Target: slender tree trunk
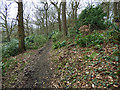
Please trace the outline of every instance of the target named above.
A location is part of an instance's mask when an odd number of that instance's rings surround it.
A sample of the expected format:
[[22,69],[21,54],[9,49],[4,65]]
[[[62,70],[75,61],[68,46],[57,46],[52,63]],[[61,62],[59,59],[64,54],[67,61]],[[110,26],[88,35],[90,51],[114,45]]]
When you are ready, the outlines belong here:
[[119,0],[118,8],[119,18],[119,22],[120,20],[120,2]]
[[6,12],[5,21],[5,25],[7,36],[7,41],[10,42],[10,37],[8,29],[7,18],[7,10]]
[[8,31],[7,34],[7,41],[10,42],[10,36]]
[[109,10],[110,6],[108,5],[111,3],[107,2],[107,19],[109,19]]
[[48,20],[47,22],[48,16],[48,11],[47,13],[48,9],[48,3],[47,2],[45,3],[44,4],[45,13],[46,17],[45,15],[46,21],[46,33],[48,36]]
[[42,17],[42,29],[45,35],[45,32],[46,34],[44,23],[44,19]]
[[19,46],[19,52],[21,53],[25,51],[25,40],[24,42],[25,35],[24,31],[23,18],[23,5],[22,0],[19,0],[18,5],[18,32]]
[[27,28],[26,26],[27,30],[27,36],[29,36],[29,31],[28,20],[27,22]]
[[33,27],[32,25],[30,29],[31,33],[32,35],[33,33]]
[[59,30],[61,33],[61,21],[60,17],[61,9],[60,10],[61,6],[61,2],[59,6],[60,7],[56,6],[58,5],[56,4],[51,1],[51,5],[52,3],[57,10],[58,14],[58,18]]
[[74,6],[74,2],[72,2],[72,21],[74,25],[74,21],[75,15],[74,12],[75,14]]
[[7,20],[5,20],[5,25],[7,36],[7,41],[10,42],[10,37],[7,24]]
[[114,2],[114,20],[115,20],[118,14],[117,13],[117,2]]
[[62,19],[63,23],[62,21],[63,25],[64,39],[67,35],[67,28],[66,17],[66,0],[65,1],[65,2],[62,2]]
[[77,20],[77,9],[79,4],[80,3],[76,1],[75,4],[75,20]]
[[48,18],[47,13],[47,9],[46,11],[46,33],[48,36],[48,27],[47,16]]
[[[120,54],[119,56],[120,52],[120,45],[118,45],[118,52],[119,50],[118,54],[119,64],[120,62]],[[120,73],[118,73],[118,83],[120,83]],[[120,64],[118,67],[119,71],[120,69]]]
[[58,11],[58,18],[59,30],[61,33],[61,24],[60,13],[60,8]]

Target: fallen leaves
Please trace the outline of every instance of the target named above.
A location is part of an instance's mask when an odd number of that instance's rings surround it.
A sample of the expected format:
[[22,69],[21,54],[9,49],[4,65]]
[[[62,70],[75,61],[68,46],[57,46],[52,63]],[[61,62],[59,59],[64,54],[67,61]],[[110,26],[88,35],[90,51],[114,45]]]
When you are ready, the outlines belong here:
[[[63,87],[72,88],[76,87],[77,88],[101,88],[114,87],[118,87],[118,76],[117,78],[116,75],[118,62],[117,60],[115,61],[113,57],[112,59],[112,54],[113,52],[112,47],[114,47],[114,49],[117,49],[117,47],[110,44],[104,46],[101,50],[100,52],[99,49],[95,49],[94,47],[90,48],[86,47],[87,48],[82,48],[74,46],[70,47],[70,45],[68,50],[66,47],[62,48],[61,53],[59,48],[58,50],[57,48],[56,52],[52,53],[51,58],[52,59],[56,60],[58,56],[59,57],[66,57],[61,60],[59,59],[57,63],[53,63],[53,64],[55,67],[53,68],[58,68],[55,76],[55,80],[58,80],[61,84]],[[58,52],[59,52],[59,55],[57,56],[54,55]],[[56,88],[60,88],[59,86]],[[102,45],[100,46],[102,47]],[[116,82],[117,84],[115,84]]]
[[[26,52],[13,57],[8,58],[7,60],[5,59],[3,59],[2,63],[3,61],[5,65],[10,64],[9,66],[8,66],[3,69],[4,72],[5,70],[4,74],[5,72],[5,76],[2,76],[3,80],[2,79],[2,84],[3,88],[10,88],[8,87],[12,88],[10,87],[14,88],[15,84],[20,81],[17,80],[20,80],[16,78],[18,78],[18,75],[22,75],[22,76],[24,75],[19,73],[24,69],[24,68],[27,63],[29,63],[30,59],[30,58],[33,54],[37,52],[37,50],[29,50],[31,51],[26,51]],[[8,62],[10,61],[12,62],[10,63]],[[14,60],[12,61],[10,60]]]

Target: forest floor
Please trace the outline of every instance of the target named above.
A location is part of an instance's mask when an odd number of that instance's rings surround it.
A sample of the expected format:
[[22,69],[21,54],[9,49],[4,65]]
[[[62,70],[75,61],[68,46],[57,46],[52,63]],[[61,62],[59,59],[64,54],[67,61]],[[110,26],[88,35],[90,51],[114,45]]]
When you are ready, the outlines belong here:
[[[100,44],[100,47],[95,46],[87,47],[78,47],[80,46],[73,44],[75,43],[69,43],[65,46],[61,48],[56,49],[52,49],[52,42],[53,41],[49,40],[44,47],[41,48],[37,50],[29,50],[23,53],[13,57],[9,58],[9,60],[5,60],[8,62],[4,62],[7,68],[8,69],[5,68],[3,72],[3,88],[116,88],[120,86],[119,82],[118,81],[117,71],[118,71],[117,67],[119,66],[118,61],[118,57],[114,55],[119,46],[117,44],[111,43],[107,43]],[[10,66],[7,66],[8,63]],[[74,39],[71,41],[75,41]]]
[[54,87],[59,88],[116,88],[120,86],[118,79],[117,73],[118,69],[117,68],[119,64],[118,63],[118,59],[117,57],[113,58],[114,51],[116,51],[118,47],[118,46],[114,44],[109,43],[107,44],[101,44],[102,48],[96,48],[95,46],[89,47],[81,47],[77,46],[74,44],[67,45],[64,47],[49,51],[51,52],[50,57],[53,62],[53,65],[52,65],[55,72],[54,79],[52,82]]
[[[23,65],[19,62],[19,65],[15,65],[17,66],[13,69],[15,70],[9,70],[6,74],[4,78],[3,76],[3,88],[47,88],[51,87],[51,81],[53,74],[53,70],[50,68],[51,62],[49,59],[49,51],[51,48],[52,42],[50,41],[48,41],[44,47],[38,50],[30,51],[31,52],[35,52],[30,54],[32,55],[27,55],[26,54],[24,55],[28,58],[25,58],[23,54],[19,55],[13,58],[19,58],[19,61],[22,60],[23,61],[24,59],[24,62],[28,64],[24,65],[23,69],[20,69]],[[28,52],[26,53],[28,54]],[[21,59],[20,58],[21,56]]]

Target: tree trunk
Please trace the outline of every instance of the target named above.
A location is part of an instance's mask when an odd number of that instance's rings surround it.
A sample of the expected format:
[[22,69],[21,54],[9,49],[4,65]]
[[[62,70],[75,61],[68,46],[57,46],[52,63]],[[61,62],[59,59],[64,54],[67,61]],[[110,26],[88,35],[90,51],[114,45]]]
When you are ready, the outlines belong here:
[[23,5],[22,0],[19,0],[18,5],[18,32],[19,46],[19,52],[21,53],[25,51],[25,40],[24,42],[25,35],[24,31],[23,18]]
[[66,0],[63,2],[62,3],[62,19],[63,23],[62,21],[63,25],[64,39],[67,35],[67,29],[66,16]]
[[118,14],[117,13],[117,2],[114,2],[114,20],[115,20]]
[[48,16],[48,11],[47,13],[48,9],[48,3],[46,3],[48,2],[44,3],[45,15],[46,15],[45,19],[46,17],[46,33],[48,36],[48,20],[47,22]]
[[74,21],[75,15],[74,12],[75,14],[74,10],[75,12],[74,7],[74,2],[72,2],[72,21],[74,25]]
[[120,20],[120,2],[119,0],[118,8],[119,18],[119,22]]
[[7,12],[6,10],[5,22],[5,27],[7,35],[7,41],[10,42],[10,37],[8,29],[7,18]]
[[7,41],[10,42],[10,36],[8,31],[7,34]]
[[61,24],[60,13],[60,9],[59,7],[58,14],[58,18],[59,30],[61,33]]
[[77,20],[77,10],[79,3],[80,2],[75,2],[75,20]]
[[48,27],[47,16],[47,9],[46,11],[46,33],[48,36]]
[[26,26],[27,32],[27,36],[29,36],[29,31],[28,20],[25,22],[27,23]]
[[5,20],[5,25],[7,36],[7,41],[10,42],[10,37],[7,24],[7,20]]
[[58,18],[59,30],[61,33],[61,21],[60,17],[61,9],[60,10],[61,6],[61,2],[59,6],[60,7],[56,6],[58,5],[56,4],[51,1],[51,4],[54,5],[54,6],[56,9],[58,13]]
[[109,19],[109,10],[110,6],[108,5],[111,3],[107,2],[107,19]]

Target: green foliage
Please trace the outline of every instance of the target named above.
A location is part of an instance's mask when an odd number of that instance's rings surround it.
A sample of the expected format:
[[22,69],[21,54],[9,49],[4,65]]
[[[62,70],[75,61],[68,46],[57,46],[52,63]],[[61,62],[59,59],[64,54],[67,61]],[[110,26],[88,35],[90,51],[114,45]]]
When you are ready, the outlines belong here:
[[48,38],[43,35],[38,35],[32,34],[34,35],[31,35],[25,38],[25,41],[26,49],[37,49],[41,47],[46,43],[47,39]]
[[18,54],[18,43],[19,43],[17,39],[12,39],[11,41],[7,43],[2,46],[2,57],[3,57],[16,56],[14,55]]
[[62,33],[58,31],[55,31],[52,36],[53,42],[55,42],[61,38],[62,37]]
[[100,34],[100,33],[95,32],[86,36],[82,36],[81,34],[76,37],[77,41],[76,39],[76,44],[78,44],[82,47],[87,47],[88,45],[88,47],[93,45],[97,45],[103,43],[104,39],[104,34]]
[[[107,33],[110,35],[109,40],[111,39],[111,40],[115,42],[120,43],[120,26],[118,26],[114,23],[111,23],[109,29],[109,31]],[[111,37],[111,38],[110,39],[110,37]]]
[[[48,38],[43,35],[31,35],[27,37],[26,36],[25,41],[26,49],[37,49],[41,47],[46,43],[47,39]],[[18,47],[19,41],[16,39],[12,39],[11,41],[3,45],[2,46],[2,57],[4,58],[5,57],[6,58],[12,56],[14,56],[18,54]]]
[[61,42],[58,42],[54,44],[53,45],[53,49],[61,48],[62,47],[66,45],[66,41],[64,39],[64,41],[60,43]]
[[105,29],[104,18],[105,15],[106,17],[106,12],[105,14],[101,6],[99,5],[96,7],[92,6],[94,5],[90,5],[84,9],[79,16],[78,20],[77,20],[76,24],[77,30],[80,26],[85,25],[91,24],[91,29],[94,29],[92,30],[97,29]]
[[70,27],[69,29],[68,27],[68,38],[72,38],[77,34],[75,28],[74,27]]
[[109,30],[113,29],[119,31],[120,32],[119,26],[116,25],[116,23],[113,23],[111,22],[109,20],[107,25],[109,26]]
[[103,23],[105,24],[107,29],[111,29],[110,28],[112,24],[113,23],[109,20],[107,20]]
[[86,55],[84,57],[85,60],[90,60],[95,59],[93,58],[99,55],[99,54],[95,52],[93,52],[90,56]]
[[48,39],[51,39],[52,37],[55,33],[56,32],[53,32],[48,35]]
[[120,41],[120,32],[117,30],[110,30],[106,32],[105,35],[106,41],[117,43],[119,43]]
[[10,60],[4,59],[2,63],[2,75],[5,76],[5,74],[8,70],[9,69],[15,66],[15,65],[19,62],[15,60],[17,59],[8,59]]
[[53,49],[55,49],[59,48],[60,42],[55,43],[53,45]]

